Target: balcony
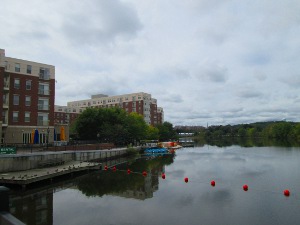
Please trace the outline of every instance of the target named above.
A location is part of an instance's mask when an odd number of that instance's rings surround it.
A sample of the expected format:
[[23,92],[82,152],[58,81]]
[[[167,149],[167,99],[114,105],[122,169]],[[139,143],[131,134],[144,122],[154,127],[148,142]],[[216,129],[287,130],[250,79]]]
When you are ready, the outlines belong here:
[[7,108],[6,109],[10,106],[9,105],[8,101],[3,101],[3,108]]
[[49,105],[45,105],[39,104],[38,106],[38,110],[49,110],[50,106],[49,108]]
[[43,120],[38,120],[37,125],[40,126],[49,126],[49,121]]
[[39,73],[39,79],[44,80],[50,80],[50,75],[49,74]]
[[9,82],[4,82],[3,89],[5,91],[9,91]]
[[46,90],[40,89],[38,90],[38,94],[43,95],[49,95],[50,94],[50,90]]

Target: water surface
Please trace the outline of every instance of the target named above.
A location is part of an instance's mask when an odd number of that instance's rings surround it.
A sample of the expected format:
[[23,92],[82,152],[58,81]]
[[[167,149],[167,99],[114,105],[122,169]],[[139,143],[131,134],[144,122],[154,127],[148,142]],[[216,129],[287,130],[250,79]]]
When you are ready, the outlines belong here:
[[[117,167],[117,171],[99,171],[71,181],[66,186],[44,189],[34,194],[16,197],[11,206],[12,210],[18,218],[30,224],[102,224],[145,225],[161,224],[165,225],[200,224],[204,225],[212,224],[251,225],[256,224],[291,225],[300,223],[300,148],[294,147],[251,147],[246,148],[238,146],[220,147],[206,145],[201,147],[179,149],[175,155],[170,155],[133,160]],[[284,197],[283,192],[286,188],[291,191],[291,197]],[[246,184],[250,187],[246,193],[241,187]],[[210,183],[214,179],[217,185],[213,188]],[[161,173],[166,174],[166,179],[162,179]],[[147,171],[147,176],[142,175],[142,171]],[[185,177],[189,179],[188,183],[183,182]],[[127,173],[127,168],[131,169],[132,173]]]

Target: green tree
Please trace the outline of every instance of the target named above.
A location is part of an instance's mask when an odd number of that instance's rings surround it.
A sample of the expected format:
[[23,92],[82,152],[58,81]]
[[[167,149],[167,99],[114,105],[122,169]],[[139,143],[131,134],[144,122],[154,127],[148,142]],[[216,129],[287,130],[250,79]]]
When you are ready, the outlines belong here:
[[246,130],[242,127],[241,126],[238,130],[238,135],[241,137],[245,137],[246,135]]
[[150,124],[147,128],[146,135],[146,139],[149,140],[158,140],[159,138],[159,130],[158,128],[151,125]]
[[159,137],[160,141],[167,141],[171,140],[178,139],[177,133],[176,132],[173,127],[173,126],[169,121],[168,123],[167,121],[162,124],[157,125],[156,127],[158,128],[159,132]]
[[141,140],[146,138],[146,134],[148,125],[146,123],[143,118],[143,116],[137,113],[133,112],[128,115],[126,119],[126,125],[129,136],[130,143],[131,142],[138,142]]
[[77,133],[79,138],[82,139],[87,140],[91,140],[96,139],[98,131],[99,131],[99,125],[98,110],[90,108],[88,108],[82,112],[77,119],[75,123],[75,129]]

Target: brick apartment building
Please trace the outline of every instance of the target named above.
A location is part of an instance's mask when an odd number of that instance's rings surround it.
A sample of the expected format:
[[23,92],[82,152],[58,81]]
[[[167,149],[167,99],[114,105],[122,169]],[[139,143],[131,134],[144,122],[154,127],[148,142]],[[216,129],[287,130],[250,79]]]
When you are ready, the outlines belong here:
[[55,106],[55,123],[64,123],[69,124],[73,122],[81,112],[87,108],[102,108],[119,107],[125,110],[129,113],[136,112],[143,116],[146,123],[151,125],[162,124],[164,120],[164,115],[163,108],[157,106],[157,100],[151,97],[151,94],[141,92],[137,93],[134,93],[114,96],[110,96],[101,94],[96,95],[92,95],[90,99],[68,102],[66,106]]
[[54,138],[54,112],[55,90],[55,67],[51,65],[24,60],[8,57],[6,57],[4,49],[0,49],[0,86],[2,90],[0,98],[0,112],[2,116],[2,120],[0,122],[0,129],[1,143],[9,144],[16,143],[21,143],[23,144],[32,143],[33,133],[35,130],[39,130],[39,143],[53,142]]

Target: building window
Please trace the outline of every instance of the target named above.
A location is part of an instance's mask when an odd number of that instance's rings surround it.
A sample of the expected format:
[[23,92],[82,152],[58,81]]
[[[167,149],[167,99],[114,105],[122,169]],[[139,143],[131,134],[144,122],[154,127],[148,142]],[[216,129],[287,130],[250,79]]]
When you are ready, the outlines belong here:
[[20,87],[20,79],[14,79],[14,87],[15,89],[19,89]]
[[39,83],[39,94],[45,95],[49,95],[49,84],[47,83]]
[[25,96],[25,106],[31,106],[31,96]]
[[13,112],[13,122],[18,122],[19,112]]
[[32,73],[32,66],[31,65],[27,65],[27,73],[30,74]]
[[49,99],[47,98],[39,98],[38,101],[38,110],[49,110]]
[[49,68],[45,68],[41,67],[40,70],[39,74],[39,78],[45,80],[49,80],[50,78],[50,69]]
[[38,113],[38,125],[41,126],[47,126],[49,125],[48,114],[46,113]]
[[20,64],[19,63],[15,63],[15,72],[20,72]]
[[31,82],[33,81],[29,80],[26,80],[26,90],[31,90]]
[[13,95],[13,105],[19,105],[19,95]]
[[25,112],[25,119],[24,117],[25,122],[30,122],[30,112]]
[[5,61],[5,70],[8,70],[9,65],[7,61]]

